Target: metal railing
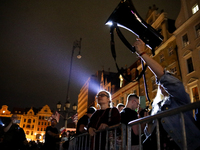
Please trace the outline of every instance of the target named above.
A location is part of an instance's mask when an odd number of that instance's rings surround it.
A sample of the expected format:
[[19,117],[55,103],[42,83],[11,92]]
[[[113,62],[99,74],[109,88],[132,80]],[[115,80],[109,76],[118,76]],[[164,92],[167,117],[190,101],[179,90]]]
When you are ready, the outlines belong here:
[[[85,133],[77,136],[72,140],[69,143],[69,150],[95,150],[100,149],[98,150],[104,149],[104,145],[105,146],[105,150],[126,150],[124,149],[130,150],[131,148],[131,127],[134,125],[139,125],[139,140],[140,150],[142,150],[142,135],[141,124],[155,120],[156,120],[156,124],[157,126],[156,130],[157,136],[157,144],[158,150],[160,150],[160,137],[159,124],[158,119],[168,116],[174,115],[176,114],[180,114],[181,118],[182,130],[182,134],[183,146],[184,150],[187,150],[186,134],[185,129],[185,122],[183,113],[187,111],[196,110],[194,109],[200,108],[200,101],[181,106],[173,109],[167,110],[166,110],[155,115],[145,117],[135,120],[131,121],[127,126],[123,124],[118,124],[105,129],[105,130],[96,131],[96,134],[93,139],[90,137],[88,133]],[[102,136],[103,133],[107,133],[105,134]],[[98,147],[94,147],[96,146],[97,143]]]

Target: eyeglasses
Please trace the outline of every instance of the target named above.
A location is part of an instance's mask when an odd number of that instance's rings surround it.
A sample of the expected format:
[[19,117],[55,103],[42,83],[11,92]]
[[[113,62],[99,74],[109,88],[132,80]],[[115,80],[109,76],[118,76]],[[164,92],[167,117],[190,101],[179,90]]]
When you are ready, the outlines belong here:
[[104,94],[99,94],[96,96],[98,99],[99,96],[104,97],[104,96],[109,97],[108,95]]

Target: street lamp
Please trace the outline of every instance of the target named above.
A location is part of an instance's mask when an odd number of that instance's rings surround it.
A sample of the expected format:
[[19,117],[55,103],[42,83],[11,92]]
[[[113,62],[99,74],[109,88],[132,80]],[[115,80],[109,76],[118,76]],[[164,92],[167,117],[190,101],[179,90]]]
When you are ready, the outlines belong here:
[[[69,90],[70,86],[71,76],[72,65],[74,52],[77,47],[79,50],[79,52],[77,56],[78,59],[82,59],[80,58],[82,57],[80,53],[81,47],[81,42],[82,38],[80,38],[79,42],[78,40],[74,41],[73,45],[71,58],[69,72],[68,84],[67,89],[66,102],[64,106],[64,111],[62,112],[65,112],[65,128],[67,128],[67,124],[68,114],[69,113],[68,108],[69,110],[71,103],[70,105],[69,98],[70,100],[69,95]],[[57,108],[60,113],[61,111],[62,106],[60,102],[57,103]],[[75,102],[74,105],[73,104],[72,108],[74,112],[77,108],[77,106]]]
[[65,117],[63,117],[65,122],[65,128],[67,128],[67,121],[69,118],[68,117],[70,112],[73,113],[75,110],[76,112],[77,106],[75,102],[74,105],[72,107],[73,111],[70,111],[69,112],[70,105],[71,105],[69,101],[66,101],[66,102],[63,108],[63,111],[61,110],[62,108],[62,103],[61,105],[60,100],[57,104],[57,109],[60,113],[63,112],[64,114]]

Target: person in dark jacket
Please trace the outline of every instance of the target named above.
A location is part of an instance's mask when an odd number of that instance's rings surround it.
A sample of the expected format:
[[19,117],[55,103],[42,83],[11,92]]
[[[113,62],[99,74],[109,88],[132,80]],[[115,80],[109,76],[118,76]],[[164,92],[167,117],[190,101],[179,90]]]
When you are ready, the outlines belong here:
[[96,110],[96,108],[95,107],[92,107],[88,108],[88,109],[86,113],[88,113],[82,117],[78,120],[76,131],[76,135],[77,135],[87,132],[87,128],[90,121],[90,119],[93,114]]
[[[120,115],[118,110],[116,107],[112,107],[111,94],[107,91],[105,90],[103,90],[99,92],[96,97],[97,97],[97,102],[100,106],[100,109],[95,112],[92,116],[90,120],[90,122],[88,126],[88,129],[90,136],[94,137],[93,136],[97,133],[94,131],[106,129],[107,127],[115,125],[120,123]],[[101,150],[103,150],[105,149],[106,141],[106,133],[104,132],[102,132],[101,139]],[[96,136],[95,149],[98,149],[99,145],[99,135]],[[109,146],[112,147],[112,145]]]

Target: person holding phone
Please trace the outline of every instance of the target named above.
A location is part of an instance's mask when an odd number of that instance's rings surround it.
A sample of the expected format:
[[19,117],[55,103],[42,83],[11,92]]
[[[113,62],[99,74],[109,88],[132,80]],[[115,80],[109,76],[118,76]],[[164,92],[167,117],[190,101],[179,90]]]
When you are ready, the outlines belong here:
[[23,148],[27,143],[26,136],[23,129],[18,126],[20,125],[16,124],[20,121],[16,118],[18,118],[16,114],[13,114],[10,119],[10,122],[4,127],[3,132],[4,130],[4,135],[2,147],[1,149],[4,150],[13,149],[11,150],[16,150],[23,149]]

